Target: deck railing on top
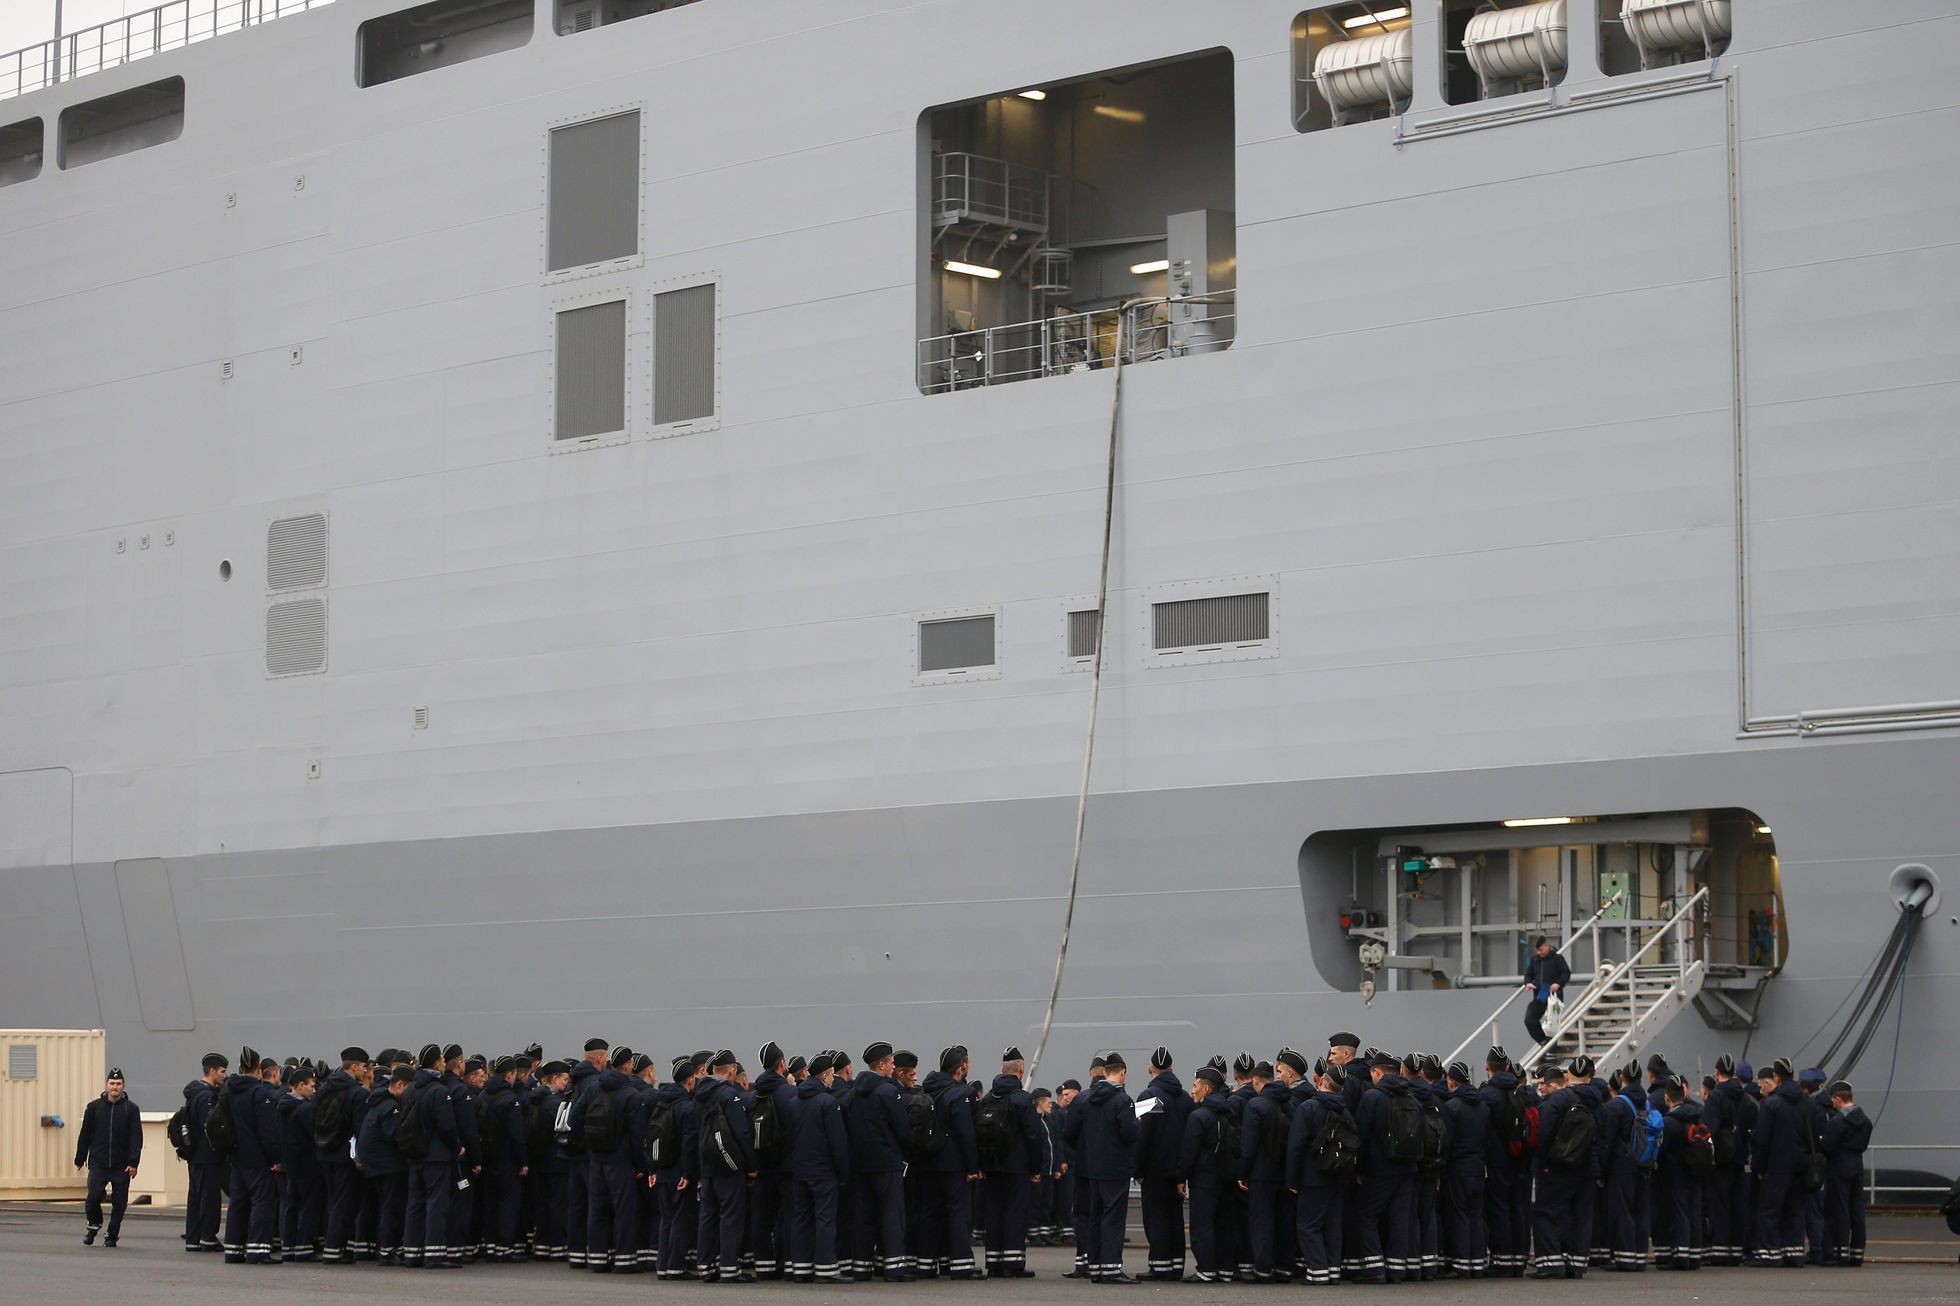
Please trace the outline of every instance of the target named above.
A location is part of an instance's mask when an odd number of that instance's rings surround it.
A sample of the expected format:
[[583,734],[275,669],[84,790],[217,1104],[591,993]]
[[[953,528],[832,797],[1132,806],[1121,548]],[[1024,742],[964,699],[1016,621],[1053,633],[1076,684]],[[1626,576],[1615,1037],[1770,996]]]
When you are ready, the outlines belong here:
[[335,0],[167,0],[153,8],[114,19],[0,56],[0,100],[40,90],[61,82],[122,65],[209,38],[333,3]]

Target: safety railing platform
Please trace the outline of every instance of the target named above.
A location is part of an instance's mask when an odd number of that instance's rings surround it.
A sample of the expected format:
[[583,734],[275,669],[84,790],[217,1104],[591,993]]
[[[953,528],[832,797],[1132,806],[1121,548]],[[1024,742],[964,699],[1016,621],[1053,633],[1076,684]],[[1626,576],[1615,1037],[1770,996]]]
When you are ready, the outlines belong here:
[[[152,8],[60,35],[56,38],[0,55],[0,99],[12,98],[221,35],[331,4],[335,0],[168,0]],[[0,0],[11,5],[21,0]]]
[[923,393],[933,394],[1106,368],[1120,357],[1124,365],[1221,350],[1230,345],[1235,321],[1235,292],[1229,290],[1200,296],[1162,297],[1133,301],[1116,308],[1057,315],[1032,321],[962,331],[920,340],[917,349],[917,382]]

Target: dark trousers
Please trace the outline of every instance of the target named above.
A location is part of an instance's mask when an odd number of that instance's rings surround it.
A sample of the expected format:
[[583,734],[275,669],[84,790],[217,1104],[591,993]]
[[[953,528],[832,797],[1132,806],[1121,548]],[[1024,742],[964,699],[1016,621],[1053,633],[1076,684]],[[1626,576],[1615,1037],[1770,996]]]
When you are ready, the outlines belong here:
[[651,1176],[644,1173],[636,1173],[635,1180],[636,1205],[639,1213],[638,1260],[643,1271],[654,1272],[658,1267],[658,1251],[660,1244],[661,1218],[660,1203],[651,1185]]
[[731,1278],[739,1273],[747,1222],[746,1177],[742,1174],[713,1173],[700,1179],[697,1222],[699,1266],[703,1274],[717,1273],[723,1278]]
[[1088,1263],[1093,1276],[1103,1280],[1112,1280],[1123,1274],[1123,1254],[1129,1195],[1128,1180],[1089,1180],[1092,1203],[1090,1228],[1092,1240]]
[[1650,1203],[1649,1177],[1627,1158],[1617,1159],[1602,1191],[1599,1206],[1599,1222],[1610,1268],[1623,1272],[1643,1272],[1647,1261],[1647,1240],[1643,1232],[1649,1225],[1640,1216]]
[[1091,1183],[1076,1176],[1071,1191],[1071,1204],[1066,1218],[1070,1219],[1075,1249],[1074,1262],[1076,1271],[1086,1277],[1088,1272],[1085,1248],[1089,1238],[1088,1229],[1092,1206]]
[[85,1217],[89,1230],[94,1231],[103,1226],[102,1196],[107,1192],[111,1203],[106,1237],[112,1241],[118,1237],[127,1205],[130,1176],[123,1168],[101,1167],[91,1163],[88,1167],[88,1183],[85,1207]]
[[835,1278],[839,1273],[837,1246],[837,1209],[838,1183],[833,1179],[790,1180],[790,1213],[787,1264],[791,1276],[806,1280],[812,1276]]
[[921,1220],[926,1236],[922,1244],[935,1259],[937,1270],[963,1279],[972,1277],[975,1265],[970,1238],[972,1226],[971,1189],[963,1173],[955,1171],[927,1171],[922,1176]]
[[[362,1173],[359,1210],[355,1218],[353,1234],[348,1243],[349,1255],[356,1260],[374,1260],[381,1254],[378,1247],[379,1213],[379,1191],[375,1177]],[[400,1251],[398,1242],[392,1250]]]
[[1828,1178],[1825,1193],[1827,1218],[1826,1261],[1846,1266],[1862,1266],[1866,1247],[1866,1192],[1861,1175]]
[[321,1163],[325,1209],[323,1260],[332,1263],[347,1262],[356,1248],[352,1247],[363,1198],[363,1182],[361,1173],[351,1161],[341,1160]]
[[564,1170],[534,1170],[530,1177],[537,1191],[536,1255],[541,1259],[562,1260],[567,1258],[566,1216],[568,1201],[569,1172]]
[[783,1266],[783,1249],[779,1244],[778,1237],[785,1208],[784,1202],[785,1180],[776,1175],[759,1174],[749,1191],[748,1200],[748,1258],[760,1278],[771,1279],[780,1277]]
[[1484,1221],[1491,1277],[1516,1277],[1524,1266],[1528,1230],[1520,1230],[1515,1221],[1514,1185],[1519,1180],[1515,1163],[1507,1159],[1500,1164],[1487,1166],[1484,1188]]
[[228,1261],[242,1260],[259,1263],[270,1261],[277,1217],[274,1177],[268,1166],[239,1166],[232,1168],[225,1236],[225,1254]]
[[1065,1230],[1072,1235],[1075,1227],[1076,1190],[1076,1177],[1072,1169],[1058,1177],[1050,1179],[1044,1186],[1050,1188],[1050,1223],[1058,1236]]
[[1757,1205],[1755,1261],[1764,1264],[1802,1265],[1804,1258],[1803,1194],[1796,1173],[1770,1173],[1760,1176]]
[[189,1164],[189,1185],[186,1208],[186,1246],[208,1251],[218,1249],[223,1196],[227,1177],[225,1162]]
[[517,1243],[521,1195],[519,1176],[514,1168],[486,1168],[478,1181],[478,1204],[482,1214],[484,1243],[487,1257],[492,1260],[508,1260],[520,1250]]
[[[983,1181],[982,1226],[984,1231],[986,1266],[990,1274],[1014,1274],[1025,1268],[1025,1254],[1029,1207],[1032,1195],[1031,1178],[1026,1174],[987,1172]],[[1084,1243],[1094,1238],[1086,1222],[1079,1234],[1078,1258],[1085,1254]],[[1093,1188],[1093,1184],[1082,1184],[1083,1189]]]
[[1481,1159],[1452,1160],[1445,1173],[1441,1197],[1442,1254],[1449,1269],[1459,1277],[1480,1278],[1484,1276],[1488,1251],[1485,1223],[1485,1166]]
[[694,1185],[690,1184],[684,1189],[679,1186],[680,1171],[671,1171],[662,1174],[653,1191],[660,1203],[660,1258],[658,1262],[661,1278],[675,1278],[686,1272],[694,1253],[695,1207]]
[[411,1264],[429,1266],[446,1264],[449,1260],[447,1243],[452,1193],[456,1179],[456,1162],[452,1159],[413,1162],[410,1166],[403,1243],[404,1259]]
[[1531,1222],[1534,1274],[1581,1274],[1589,1263],[1590,1243],[1577,1241],[1579,1222],[1578,1207],[1593,1187],[1592,1179],[1580,1173],[1549,1169],[1535,1176],[1536,1189]]
[[289,1259],[304,1261],[314,1259],[313,1243],[321,1237],[325,1200],[325,1181],[318,1165],[293,1170],[286,1175],[286,1188],[281,1220],[282,1239]]
[[1581,1185],[1571,1204],[1569,1231],[1567,1237],[1567,1267],[1569,1277],[1583,1278],[1590,1265],[1594,1226],[1596,1221],[1598,1187],[1595,1180],[1588,1175]]
[[1731,1266],[1740,1263],[1747,1240],[1748,1218],[1746,1200],[1749,1178],[1742,1170],[1719,1167],[1707,1177],[1704,1196],[1708,1233],[1708,1244],[1703,1263],[1713,1266]]
[[1547,1035],[1541,1023],[1548,1010],[1548,1004],[1544,1001],[1535,1000],[1527,1005],[1524,1017],[1525,1028],[1535,1044],[1544,1044],[1547,1040]]
[[1701,1180],[1679,1169],[1662,1169],[1652,1179],[1652,1230],[1657,1268],[1678,1270],[1699,1269],[1701,1262]]
[[587,1191],[586,1264],[593,1269],[625,1270],[637,1267],[638,1213],[636,1203],[634,1167],[624,1151],[594,1152],[587,1160]]
[[478,1178],[461,1173],[460,1163],[457,1174],[452,1175],[450,1203],[446,1232],[444,1238],[447,1256],[451,1260],[462,1261],[474,1255],[479,1239],[477,1234]]
[[1182,1280],[1186,1253],[1183,1199],[1178,1190],[1179,1181],[1174,1178],[1150,1177],[1141,1180],[1141,1211],[1148,1248],[1148,1277],[1175,1281]]
[[1441,1173],[1419,1171],[1412,1189],[1417,1229],[1419,1278],[1426,1281],[1436,1279],[1441,1269],[1441,1233],[1439,1221]]
[[909,1260],[906,1254],[904,1187],[900,1171],[854,1173],[856,1232],[856,1273],[868,1275],[873,1267],[873,1247],[877,1249],[876,1265],[888,1279],[901,1278],[908,1272]]
[[378,1256],[400,1256],[403,1250],[407,1196],[407,1173],[392,1173],[366,1179],[366,1187],[374,1200],[375,1224],[375,1249]]
[[566,1258],[573,1267],[587,1266],[589,1156],[585,1153],[570,1156],[566,1179],[564,1216]]
[[1275,1182],[1252,1180],[1249,1184],[1248,1216],[1253,1272],[1262,1279],[1271,1278],[1278,1264],[1279,1246],[1278,1231],[1282,1216],[1279,1199],[1281,1186]]
[[1826,1203],[1827,1181],[1826,1187],[1814,1193],[1806,1194],[1803,1201],[1803,1217],[1808,1249],[1808,1261],[1812,1264],[1824,1264],[1827,1228]]
[[1402,1282],[1409,1278],[1417,1253],[1410,1188],[1414,1177],[1411,1173],[1377,1172],[1363,1175],[1358,1197],[1355,1227],[1358,1277],[1366,1282]]
[[1304,1187],[1300,1190],[1295,1207],[1296,1230],[1303,1264],[1304,1281],[1310,1285],[1332,1285],[1339,1281],[1342,1257],[1344,1186],[1328,1185]]

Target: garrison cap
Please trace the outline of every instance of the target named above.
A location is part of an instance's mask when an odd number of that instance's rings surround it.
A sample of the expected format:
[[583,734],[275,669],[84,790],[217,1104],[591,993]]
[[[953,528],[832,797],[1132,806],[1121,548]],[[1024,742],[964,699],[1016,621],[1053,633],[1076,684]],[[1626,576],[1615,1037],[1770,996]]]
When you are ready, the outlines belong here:
[[[1198,1069],[1194,1075],[1194,1080],[1201,1080],[1211,1085],[1215,1088],[1222,1088],[1224,1083],[1224,1076],[1215,1068],[1207,1064]],[[1064,1087],[1070,1086],[1065,1083]]]
[[1825,1084],[1827,1077],[1822,1069],[1817,1067],[1809,1067],[1802,1070],[1798,1076],[1799,1083],[1814,1089]]
[[712,1050],[697,1050],[691,1055],[691,1059],[698,1065],[705,1066],[709,1065],[715,1055]]
[[635,1054],[630,1047],[623,1045],[611,1051],[608,1064],[614,1068],[624,1068],[630,1066],[634,1058]]
[[1253,1077],[1270,1080],[1274,1077],[1274,1067],[1270,1062],[1262,1061],[1256,1064],[1252,1071]]
[[464,1069],[465,1075],[489,1068],[487,1058],[481,1055],[473,1055],[467,1059]]
[[238,1059],[238,1067],[241,1073],[251,1073],[257,1070],[260,1063],[260,1058],[258,1053],[248,1045],[242,1047]]
[[1549,1059],[1539,1065],[1536,1074],[1536,1078],[1542,1081],[1564,1077],[1564,1072],[1556,1062]]
[[653,1064],[652,1058],[644,1053],[634,1055],[630,1068],[630,1074],[641,1075],[647,1068]]
[[1508,1052],[1500,1045],[1492,1045],[1488,1050],[1486,1056],[1486,1065],[1501,1069],[1509,1064]]
[[123,1072],[118,1068],[111,1068],[105,1078],[105,1082],[124,1082]]
[[729,1049],[723,1049],[714,1053],[709,1062],[710,1068],[716,1070],[737,1064],[734,1054]]
[[203,1069],[208,1070],[214,1068],[229,1069],[229,1061],[222,1053],[212,1052],[204,1055],[201,1062]]
[[961,1064],[970,1061],[968,1049],[960,1045],[954,1045],[943,1050],[939,1058],[939,1066],[941,1071],[949,1074],[958,1069]]
[[790,1058],[787,1064],[787,1072],[792,1075],[808,1070],[808,1060],[801,1055]]
[[422,1048],[417,1059],[419,1066],[423,1068],[433,1069],[442,1059],[442,1050],[440,1046],[430,1042]]
[[518,1057],[507,1055],[497,1059],[489,1068],[494,1075],[506,1075],[522,1063]]
[[403,1060],[403,1055],[400,1050],[390,1047],[382,1050],[376,1059],[378,1064],[391,1067]]
[[1847,1081],[1841,1079],[1830,1084],[1828,1091],[1833,1098],[1840,1096],[1851,1099],[1854,1095],[1853,1086]]
[[1649,1058],[1646,1064],[1646,1069],[1649,1074],[1665,1077],[1669,1074],[1669,1068],[1663,1055],[1656,1053]]
[[539,1069],[539,1078],[548,1078],[561,1074],[568,1074],[570,1070],[569,1064],[563,1061],[555,1060],[543,1064]]
[[1290,1066],[1296,1073],[1305,1074],[1307,1070],[1307,1064],[1303,1056],[1289,1047],[1284,1047],[1275,1055],[1275,1063]]
[[1150,1055],[1150,1065],[1154,1068],[1162,1069],[1171,1067],[1173,1063],[1171,1053],[1165,1045],[1158,1045]]
[[583,1046],[583,1050],[588,1053],[596,1051],[606,1051],[610,1045],[606,1039],[596,1037],[587,1039]]
[[[1000,1058],[1003,1063],[1024,1060],[1022,1052],[1017,1046],[1011,1045],[1003,1050]],[[1103,1064],[1099,1059],[1091,1064]]]
[[765,1043],[758,1051],[757,1058],[759,1065],[765,1070],[773,1070],[777,1064],[785,1059],[785,1053],[778,1043],[772,1040]]
[[900,1049],[893,1054],[895,1067],[900,1069],[917,1068],[919,1061],[917,1054],[908,1050]]
[[1454,1081],[1467,1084],[1472,1082],[1471,1073],[1466,1063],[1459,1061],[1452,1061],[1445,1070],[1447,1078]]
[[1069,1078],[1062,1081],[1058,1088],[1065,1090],[1073,1090],[1079,1092],[1081,1091],[1081,1085],[1079,1081],[1073,1078]]
[[[1090,1066],[1091,1070],[1106,1068],[1106,1058],[1101,1054],[1097,1054],[1091,1058]],[[1017,1058],[1003,1058],[1006,1059],[1019,1059]]]
[[1344,1086],[1348,1077],[1348,1071],[1347,1066],[1330,1062],[1320,1062],[1317,1073],[1325,1076],[1337,1087]]
[[343,1063],[367,1063],[371,1059],[365,1049],[357,1046],[342,1049],[339,1060]]
[[1717,1058],[1715,1065],[1716,1072],[1723,1075],[1733,1076],[1736,1069],[1736,1064],[1732,1055],[1725,1053]]
[[833,1054],[827,1051],[818,1053],[810,1062],[809,1069],[813,1075],[821,1075],[835,1069],[835,1062]]
[[397,1064],[391,1071],[389,1077],[390,1082],[412,1083],[415,1077],[415,1070],[406,1064]]
[[1205,1064],[1218,1071],[1222,1075],[1228,1071],[1228,1065],[1223,1055],[1215,1055],[1208,1059]]
[[1127,1070],[1127,1065],[1121,1054],[1116,1052],[1109,1052],[1105,1058],[1105,1069],[1110,1070]]
[[1369,1060],[1370,1068],[1380,1068],[1393,1071],[1399,1069],[1399,1063],[1396,1057],[1390,1054],[1376,1050]]
[[1786,1058],[1777,1058],[1766,1073],[1770,1073],[1786,1080],[1794,1077],[1794,1071],[1791,1062]]
[[694,1068],[695,1064],[691,1056],[684,1056],[673,1059],[671,1067],[673,1081],[677,1083],[687,1078]]
[[1594,1075],[1596,1068],[1595,1064],[1590,1057],[1582,1055],[1573,1058],[1570,1064],[1570,1072],[1575,1076],[1582,1079],[1591,1079]]
[[[315,1081],[317,1077],[316,1073],[310,1065],[302,1063],[287,1069],[284,1075],[284,1083],[290,1087],[306,1081]],[[111,1078],[119,1078],[119,1075],[112,1074]]]
[[833,1049],[830,1053],[834,1069],[841,1070],[853,1064],[852,1058],[843,1050]]
[[1236,1075],[1243,1076],[1251,1074],[1257,1064],[1248,1052],[1241,1051],[1233,1060],[1232,1069]]
[[1329,1037],[1328,1042],[1330,1048],[1339,1047],[1345,1047],[1351,1049],[1359,1049],[1360,1041],[1358,1036],[1348,1031],[1338,1031]]
[[524,1056],[528,1057],[532,1063],[542,1062],[543,1058],[543,1050],[540,1043],[534,1042],[524,1049]]
[[880,1040],[867,1045],[864,1051],[863,1061],[869,1066],[894,1055],[894,1047],[888,1042]]
[[444,1062],[456,1061],[464,1058],[465,1052],[461,1044],[452,1043],[442,1048],[442,1058]]

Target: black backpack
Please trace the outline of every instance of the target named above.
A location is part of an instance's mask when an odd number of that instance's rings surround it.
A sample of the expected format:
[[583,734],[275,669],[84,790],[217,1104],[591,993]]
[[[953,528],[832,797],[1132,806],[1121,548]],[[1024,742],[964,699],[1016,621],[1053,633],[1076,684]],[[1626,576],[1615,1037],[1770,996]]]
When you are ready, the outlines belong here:
[[945,1142],[945,1134],[934,1097],[923,1090],[910,1093],[906,1103],[910,1134],[909,1155],[915,1159],[931,1158],[942,1150]]
[[1014,1102],[1006,1095],[990,1094],[980,1102],[975,1112],[975,1136],[980,1161],[984,1169],[996,1169],[1005,1163],[1019,1135],[1019,1129]]
[[344,1148],[353,1131],[350,1108],[351,1087],[318,1096],[313,1132],[315,1147],[322,1152],[330,1152]]
[[1590,1162],[1596,1135],[1596,1122],[1591,1111],[1583,1103],[1573,1102],[1565,1111],[1549,1144],[1547,1163],[1562,1169],[1575,1170],[1586,1167]]
[[216,1100],[205,1120],[205,1133],[207,1142],[220,1157],[231,1157],[237,1152],[238,1144],[236,1124],[230,1106],[230,1093],[222,1088],[216,1095]]
[[191,1132],[191,1102],[187,1100],[171,1117],[166,1127],[166,1134],[179,1158],[188,1162],[195,1155],[196,1142]]
[[1711,1132],[1702,1124],[1697,1122],[1686,1125],[1682,1167],[1688,1174],[1699,1176],[1713,1172],[1715,1159]]
[[1232,1184],[1237,1180],[1241,1160],[1242,1132],[1240,1119],[1229,1111],[1220,1111],[1218,1115],[1218,1139],[1215,1151],[1216,1172],[1221,1183]]
[[477,1117],[480,1155],[475,1160],[486,1166],[494,1164],[500,1152],[501,1142],[491,1110],[491,1103],[501,1100],[503,1094],[493,1095],[486,1092],[475,1098],[474,1105]]
[[1420,1105],[1422,1113],[1422,1135],[1419,1168],[1426,1173],[1439,1173],[1446,1167],[1450,1144],[1449,1122],[1432,1096]]
[[426,1157],[430,1143],[427,1127],[422,1115],[422,1101],[429,1091],[440,1088],[440,1084],[430,1084],[419,1090],[412,1087],[404,1094],[395,1135],[395,1148],[405,1157],[412,1160],[420,1160]]
[[726,1100],[712,1104],[704,1111],[700,1145],[704,1165],[720,1173],[731,1174],[741,1173],[744,1168],[744,1158],[737,1139],[737,1134],[728,1118]]
[[783,1159],[788,1143],[785,1127],[777,1109],[776,1090],[756,1095],[751,1103],[750,1116],[753,1146],[760,1163],[766,1167],[773,1167]]
[[582,1141],[584,1150],[590,1153],[608,1153],[616,1150],[624,1124],[625,1104],[620,1100],[627,1089],[616,1089],[611,1091],[601,1088],[590,1096],[582,1122]]
[[1388,1094],[1388,1117],[1383,1151],[1389,1160],[1400,1163],[1416,1163],[1422,1159],[1424,1152],[1424,1129],[1422,1107],[1410,1092]]
[[1261,1139],[1262,1150],[1266,1159],[1280,1162],[1284,1161],[1290,1129],[1293,1106],[1291,1098],[1278,1101],[1272,1118],[1267,1125]]
[[648,1172],[670,1168],[680,1163],[680,1131],[672,1099],[656,1096],[649,1106],[645,1136],[643,1161]]
[[1725,1168],[1733,1167],[1737,1161],[1739,1131],[1735,1124],[1726,1124],[1714,1133],[1712,1142],[1714,1159],[1717,1164]]
[[1325,1110],[1320,1126],[1312,1143],[1312,1156],[1319,1173],[1342,1183],[1353,1177],[1359,1164],[1360,1136],[1350,1113],[1343,1108],[1330,1107]]

